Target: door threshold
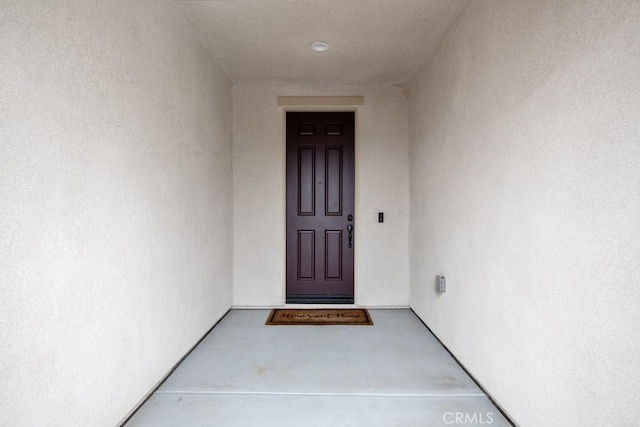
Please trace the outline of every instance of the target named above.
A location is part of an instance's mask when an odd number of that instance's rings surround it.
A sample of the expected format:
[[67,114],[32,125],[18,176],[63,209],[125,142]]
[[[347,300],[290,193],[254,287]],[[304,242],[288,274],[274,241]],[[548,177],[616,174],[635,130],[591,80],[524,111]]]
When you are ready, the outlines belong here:
[[355,308],[362,308],[354,304],[343,304],[321,303],[304,304],[296,303],[285,303],[281,308],[294,309],[331,309],[336,308],[334,309]]
[[235,305],[231,307],[231,309],[242,310],[257,310],[286,309],[338,309],[361,308],[381,310],[403,310],[410,309],[409,305],[397,306],[380,305],[370,306],[365,306],[354,304],[283,304],[279,305]]
[[354,297],[351,295],[290,295],[286,297],[285,303],[290,304],[341,304],[345,305],[350,304],[354,304]]

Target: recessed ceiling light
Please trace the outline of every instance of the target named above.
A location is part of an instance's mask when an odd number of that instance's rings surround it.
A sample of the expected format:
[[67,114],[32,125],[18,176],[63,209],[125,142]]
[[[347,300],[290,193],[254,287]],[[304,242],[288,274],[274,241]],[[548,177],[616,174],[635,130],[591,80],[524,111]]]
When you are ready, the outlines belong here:
[[310,44],[310,46],[314,51],[321,52],[327,51],[329,49],[329,45],[327,42],[321,41],[315,41]]

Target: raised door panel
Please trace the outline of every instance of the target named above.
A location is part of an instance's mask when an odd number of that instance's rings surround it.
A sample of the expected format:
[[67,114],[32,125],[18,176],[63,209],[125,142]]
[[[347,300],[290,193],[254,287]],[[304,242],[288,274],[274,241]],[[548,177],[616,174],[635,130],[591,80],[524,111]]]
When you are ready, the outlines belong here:
[[316,199],[315,190],[315,169],[316,165],[315,158],[315,147],[299,147],[298,152],[298,215],[315,215],[315,209]]

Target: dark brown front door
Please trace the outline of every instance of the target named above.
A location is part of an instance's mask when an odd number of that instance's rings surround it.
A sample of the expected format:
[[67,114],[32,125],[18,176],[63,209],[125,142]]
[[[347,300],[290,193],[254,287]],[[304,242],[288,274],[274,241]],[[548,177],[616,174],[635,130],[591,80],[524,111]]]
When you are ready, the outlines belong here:
[[355,129],[353,112],[288,112],[286,119],[287,204],[286,251],[286,303],[354,303],[354,256],[355,234],[354,224],[355,152],[354,147]]

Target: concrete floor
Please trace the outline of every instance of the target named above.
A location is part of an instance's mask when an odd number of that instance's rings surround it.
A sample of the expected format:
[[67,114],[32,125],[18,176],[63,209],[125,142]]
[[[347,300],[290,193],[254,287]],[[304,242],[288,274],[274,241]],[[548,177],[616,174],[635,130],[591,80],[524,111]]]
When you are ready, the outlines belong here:
[[375,326],[264,326],[269,310],[232,310],[212,331],[129,421],[125,427],[154,426],[190,426],[419,426],[481,425],[504,426],[510,425],[482,392],[410,310],[370,310]]

